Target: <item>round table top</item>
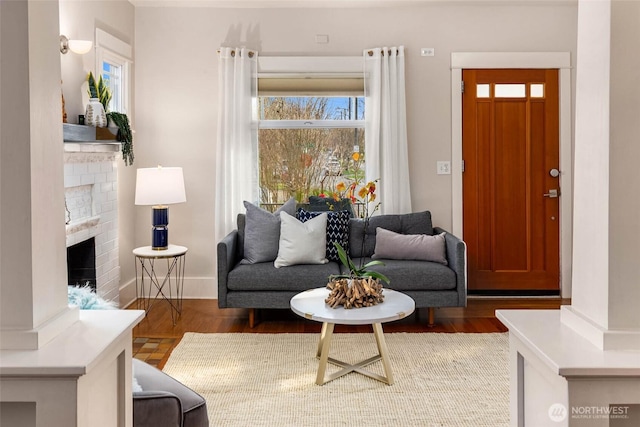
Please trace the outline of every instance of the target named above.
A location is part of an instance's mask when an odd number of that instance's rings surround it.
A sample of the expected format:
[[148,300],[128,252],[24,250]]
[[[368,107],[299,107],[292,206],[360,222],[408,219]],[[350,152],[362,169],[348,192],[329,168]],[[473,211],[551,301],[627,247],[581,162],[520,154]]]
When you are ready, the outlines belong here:
[[155,250],[150,246],[139,247],[133,250],[133,254],[138,257],[149,258],[167,258],[179,256],[184,255],[188,251],[187,247],[169,244],[167,249],[161,250]]
[[383,288],[384,302],[370,307],[345,309],[342,305],[333,309],[325,303],[325,299],[329,296],[330,290],[326,288],[316,288],[297,294],[291,299],[290,304],[292,311],[301,316],[311,320],[335,324],[358,325],[389,322],[401,319],[411,314],[415,309],[415,301],[407,295],[390,289]]

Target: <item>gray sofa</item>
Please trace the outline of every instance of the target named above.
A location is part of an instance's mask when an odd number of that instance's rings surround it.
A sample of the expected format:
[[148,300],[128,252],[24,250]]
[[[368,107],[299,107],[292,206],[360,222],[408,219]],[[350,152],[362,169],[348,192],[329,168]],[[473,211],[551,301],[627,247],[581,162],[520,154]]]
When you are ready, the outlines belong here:
[[[276,269],[273,262],[264,262],[253,264],[240,263],[243,257],[245,216],[241,213],[238,217],[238,228],[227,235],[217,246],[218,280],[218,304],[220,308],[279,309],[289,308],[290,299],[297,293],[313,288],[326,286],[330,275],[345,273],[345,268],[338,262],[316,265],[295,265]],[[466,247],[463,241],[449,233],[445,233],[447,265],[429,261],[381,259],[385,266],[376,266],[375,270],[387,276],[391,280],[385,287],[406,293],[415,300],[416,308],[429,308],[429,324],[433,324],[435,307],[466,306]],[[357,265],[362,256],[368,261],[374,252],[376,241],[376,228],[380,227],[401,234],[438,234],[444,232],[441,228],[433,227],[430,211],[401,215],[379,215],[371,218],[363,244],[364,220],[353,218],[349,220],[349,254]],[[251,310],[249,320],[252,328],[255,322],[255,310]]]
[[135,378],[143,391],[133,391],[133,427],[209,427],[209,422],[206,403],[204,398],[178,381],[152,366],[140,360],[133,358],[133,367]]

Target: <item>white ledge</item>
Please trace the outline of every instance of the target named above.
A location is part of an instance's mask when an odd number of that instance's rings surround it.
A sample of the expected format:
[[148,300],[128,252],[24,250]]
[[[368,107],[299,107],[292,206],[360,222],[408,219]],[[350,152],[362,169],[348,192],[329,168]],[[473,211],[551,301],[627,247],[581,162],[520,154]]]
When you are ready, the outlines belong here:
[[602,350],[561,321],[560,310],[497,310],[496,316],[522,344],[532,352],[556,374],[565,377],[640,377],[640,352],[631,350]]
[[64,151],[67,152],[94,153],[106,153],[119,152],[121,147],[121,142],[64,142]]
[[100,360],[101,356],[109,347],[113,343],[129,332],[144,316],[144,310],[80,310],[79,320],[38,350],[0,350],[0,377],[43,377],[52,376],[77,377],[87,374]]
[[96,226],[100,220],[100,215],[97,216],[89,217],[76,222],[72,222],[66,225],[66,234],[69,235],[83,230],[89,228]]

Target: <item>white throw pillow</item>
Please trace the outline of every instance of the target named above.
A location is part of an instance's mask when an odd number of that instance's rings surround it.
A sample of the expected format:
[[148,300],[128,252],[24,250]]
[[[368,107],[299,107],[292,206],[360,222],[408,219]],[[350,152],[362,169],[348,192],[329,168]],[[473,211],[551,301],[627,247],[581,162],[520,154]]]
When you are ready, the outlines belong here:
[[277,257],[273,264],[277,268],[299,264],[324,264],[328,262],[326,258],[326,234],[327,214],[325,213],[303,223],[285,212],[281,212],[280,216],[281,224],[279,248]]

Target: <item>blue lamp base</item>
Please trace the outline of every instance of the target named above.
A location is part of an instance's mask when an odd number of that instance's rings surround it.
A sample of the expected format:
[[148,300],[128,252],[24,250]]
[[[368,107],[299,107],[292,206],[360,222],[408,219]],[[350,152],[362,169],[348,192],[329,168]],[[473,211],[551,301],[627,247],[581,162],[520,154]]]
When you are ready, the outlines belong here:
[[153,206],[152,211],[152,250],[166,250],[168,247],[168,206]]

